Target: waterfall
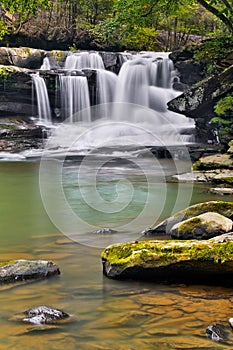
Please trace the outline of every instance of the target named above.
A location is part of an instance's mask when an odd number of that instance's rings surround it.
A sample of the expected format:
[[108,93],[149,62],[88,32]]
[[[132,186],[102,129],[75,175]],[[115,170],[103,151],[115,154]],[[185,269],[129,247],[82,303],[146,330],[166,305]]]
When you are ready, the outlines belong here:
[[82,52],[78,53],[74,53],[67,56],[64,67],[67,70],[79,70],[87,68],[94,69],[104,69],[104,65],[103,61],[101,57],[98,53],[92,52],[91,53],[87,52]]
[[[184,142],[193,142],[192,132],[194,125],[193,121],[180,114],[173,113],[167,109],[167,102],[180,94],[172,88],[173,81],[178,78],[172,62],[169,58],[167,53],[146,52],[137,54],[120,53],[117,58],[122,64],[118,76],[110,71],[105,70],[102,58],[97,52],[75,52],[68,55],[65,61],[63,71],[59,70],[59,83],[55,84],[60,87],[59,93],[60,99],[56,97],[58,106],[60,101],[61,109],[55,107],[55,112],[70,123],[82,122],[82,126],[78,125],[81,131],[87,128],[87,133],[93,128],[92,134],[77,147],[91,148],[105,140],[109,140],[109,144],[113,146],[128,144],[155,145],[177,144]],[[48,97],[44,80],[37,75],[33,77],[37,93],[38,109],[40,120],[47,121],[51,118],[49,108]],[[96,96],[91,99],[96,101],[97,107],[90,109],[90,90],[92,94],[96,86]],[[72,131],[67,127],[66,132],[75,134],[79,132],[74,125],[71,125]],[[45,57],[42,68],[48,67],[49,60]],[[102,124],[107,122],[114,123],[114,127]],[[155,136],[151,138],[151,134]]]
[[43,62],[40,68],[40,70],[50,70],[51,69],[50,62],[48,57],[45,57],[43,60]]
[[75,76],[67,75],[69,76],[60,75],[61,95],[61,100],[62,112],[63,116],[71,122],[83,121],[90,122],[90,114],[89,110],[86,110],[85,113],[80,114],[79,111],[90,107],[89,91],[88,88],[87,78],[83,76]]
[[101,69],[97,69],[97,99],[98,103],[102,104],[103,103],[109,103],[114,101],[114,98],[116,86],[118,78],[117,75],[109,71]]
[[32,80],[35,87],[37,100],[38,112],[39,117],[39,121],[47,123],[51,122],[51,111],[50,106],[47,89],[44,79],[37,74],[33,74],[32,76]]

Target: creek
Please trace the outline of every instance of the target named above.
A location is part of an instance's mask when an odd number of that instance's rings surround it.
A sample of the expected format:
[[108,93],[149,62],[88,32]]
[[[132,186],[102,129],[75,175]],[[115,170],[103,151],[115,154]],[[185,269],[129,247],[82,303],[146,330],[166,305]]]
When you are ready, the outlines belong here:
[[[227,320],[232,316],[232,307],[233,293],[231,289],[210,286],[162,285],[154,283],[130,281],[114,281],[103,276],[100,256],[102,248],[111,241],[110,235],[86,233],[88,240],[81,245],[79,236],[72,240],[55,227],[46,213],[40,196],[39,179],[39,162],[22,161],[0,162],[0,182],[1,192],[0,213],[1,217],[0,224],[1,241],[0,252],[1,260],[16,259],[48,259],[57,263],[62,271],[60,276],[24,285],[16,286],[8,285],[0,287],[1,318],[0,349],[25,349],[48,350],[64,348],[86,350],[94,349],[131,350],[138,348],[144,350],[157,349],[161,350],[174,349],[227,349],[227,348],[206,338],[205,333],[206,327],[214,323],[227,324]],[[120,220],[131,219],[132,215],[137,214],[144,199],[146,184],[146,177],[132,170],[129,164],[106,165],[104,171],[99,176],[99,189],[106,199],[112,199],[113,183],[127,177],[135,187],[135,196],[133,205],[126,208],[120,218],[111,214],[102,216],[91,210],[91,222],[98,227],[116,227]],[[9,319],[14,314],[39,305],[46,305],[61,309],[75,316],[74,322],[52,327],[42,328],[14,322]],[[76,214],[87,211],[85,204],[80,203],[79,208],[75,207],[76,200],[70,195],[74,193],[80,197],[80,186],[86,191],[93,193],[93,187],[85,182],[78,186],[76,170],[81,165],[77,162],[68,161],[63,168],[66,197]],[[170,215],[179,191],[182,195],[177,207],[177,211],[187,206],[187,195],[190,191],[191,184],[166,183],[167,199],[160,219]],[[222,197],[208,193],[208,184],[195,184],[191,190],[191,204],[209,200],[222,200]],[[154,174],[154,204],[161,202],[161,189],[163,185]],[[161,160],[162,167],[170,174],[174,170],[171,161]],[[139,228],[132,225],[130,235],[132,239],[140,238]],[[83,175],[87,180],[92,168],[85,167]],[[156,209],[147,213],[148,217],[155,214]],[[101,249],[97,244],[90,245],[94,240],[100,242]],[[145,215],[145,228],[147,225],[147,220]]]

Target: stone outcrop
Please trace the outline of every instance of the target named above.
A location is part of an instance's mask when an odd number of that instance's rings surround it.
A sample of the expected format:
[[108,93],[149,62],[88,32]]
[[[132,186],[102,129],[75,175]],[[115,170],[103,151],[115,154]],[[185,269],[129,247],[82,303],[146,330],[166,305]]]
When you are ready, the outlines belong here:
[[148,279],[155,282],[189,283],[222,284],[226,285],[233,284],[233,233],[227,235],[219,236],[217,241],[215,238],[203,241],[194,240],[186,241],[164,241],[158,240],[148,241],[132,242],[112,245],[106,248],[102,254],[103,272],[108,278],[123,279]]
[[204,67],[196,62],[194,58],[194,51],[192,50],[187,49],[185,50],[177,50],[173,52],[169,55],[169,58],[173,61],[174,65],[174,67],[178,70],[179,74],[180,83],[182,83],[184,91],[185,90],[186,90],[190,87],[195,84],[199,81],[203,79],[204,75]]
[[215,201],[208,201],[210,202],[205,202],[194,205],[187,208],[181,211],[166,219],[156,226],[148,229],[143,232],[145,235],[170,234],[172,227],[177,224],[183,221],[197,216],[209,212],[215,212],[228,218],[233,219],[233,202]]
[[47,136],[47,132],[45,128],[40,126],[35,125],[31,122],[27,122],[22,119],[6,118],[2,118],[0,121],[0,152],[1,150],[0,157],[4,157],[4,153],[9,152],[18,153],[28,149],[35,148],[33,149],[41,148],[44,140]]
[[210,119],[214,116],[214,112],[213,107],[216,102],[227,94],[233,91],[233,66],[230,66],[218,75],[212,76],[202,81],[195,85],[185,92],[168,103],[168,108],[173,111],[179,113],[186,115],[188,117],[196,119],[196,124],[198,139],[197,141],[206,142],[210,139],[212,140],[216,138],[215,132],[209,124]]
[[16,66],[21,68],[34,69],[39,69],[42,63],[45,52],[44,50],[35,49],[26,47],[17,48],[13,48],[1,47],[0,50],[0,64],[3,65],[11,65]]
[[13,66],[8,66],[0,65],[0,87],[1,91],[0,98],[0,116],[15,116],[13,115],[21,116],[25,115],[29,116],[32,115],[32,88],[31,75],[33,71],[25,68],[21,68]]
[[170,233],[173,238],[182,239],[208,239],[221,234],[229,232],[232,230],[232,224],[233,224],[232,220],[224,216],[214,212],[208,212],[183,221],[174,225],[171,229]]
[[0,283],[8,283],[24,281],[30,280],[41,279],[60,274],[60,271],[57,265],[52,262],[48,261],[40,260],[16,260],[4,262],[0,264]]

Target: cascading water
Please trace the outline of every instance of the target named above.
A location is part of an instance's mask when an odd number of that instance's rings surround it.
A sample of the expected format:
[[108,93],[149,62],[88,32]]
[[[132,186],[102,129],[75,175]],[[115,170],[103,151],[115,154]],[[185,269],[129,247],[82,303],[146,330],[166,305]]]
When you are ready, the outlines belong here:
[[104,65],[102,59],[98,53],[90,52],[92,53],[86,52],[82,52],[78,53],[75,53],[68,55],[65,62],[64,69],[69,70],[79,70],[88,68],[93,69],[104,69]]
[[[61,95],[61,104],[62,112],[63,116],[71,122],[75,122],[80,121],[90,122],[90,116],[89,109],[90,105],[89,92],[88,87],[87,78],[83,76],[75,76],[67,75],[69,76],[60,75]],[[85,113],[76,113],[84,109],[86,109]]]
[[100,104],[113,102],[114,101],[115,91],[117,83],[118,78],[117,75],[109,71],[101,69],[97,69],[97,102]]
[[44,79],[37,74],[33,74],[32,77],[33,85],[34,83],[36,93],[38,110],[39,119],[40,123],[50,123],[52,119],[51,116],[51,111],[50,106],[47,89]]
[[[58,146],[62,146],[62,142],[69,143],[70,135],[76,136],[84,132],[86,138],[82,136],[76,144],[76,150],[81,150],[94,148],[102,142],[111,147],[138,144],[145,146],[162,145],[175,145],[185,142],[193,142],[190,130],[194,128],[194,123],[184,116],[167,110],[167,102],[181,93],[172,89],[172,85],[176,75],[172,62],[168,57],[168,53],[157,53],[149,52],[135,55],[129,54],[119,54],[123,63],[118,76],[110,71],[105,70],[103,61],[99,53],[89,52],[80,52],[68,55],[64,65],[64,73],[59,73],[61,101],[61,114],[71,125],[62,126],[62,130],[57,131],[59,138]],[[87,78],[83,75],[87,74],[88,70],[96,70],[96,103],[103,107],[90,109],[90,99]],[[113,127],[108,122],[115,123]]]
[[42,67],[41,65],[40,70],[50,70],[51,68],[50,62],[48,57],[45,57],[43,60]]

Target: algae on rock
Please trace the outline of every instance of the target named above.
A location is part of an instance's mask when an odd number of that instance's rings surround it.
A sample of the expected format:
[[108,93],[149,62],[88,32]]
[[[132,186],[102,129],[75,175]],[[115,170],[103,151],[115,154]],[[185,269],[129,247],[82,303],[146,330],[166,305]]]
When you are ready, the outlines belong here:
[[148,279],[155,281],[182,282],[197,283],[209,280],[210,283],[216,283],[226,281],[232,281],[233,273],[233,247],[232,234],[228,234],[230,240],[224,235],[224,239],[220,240],[220,238],[216,241],[213,239],[202,241],[193,240],[189,241],[156,240],[124,243],[120,244],[115,244],[106,248],[102,254],[103,272],[107,277],[119,279],[119,278]]

